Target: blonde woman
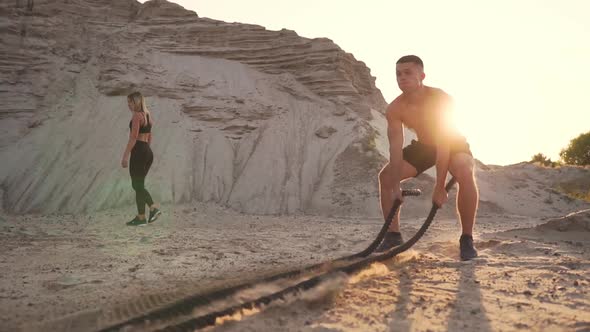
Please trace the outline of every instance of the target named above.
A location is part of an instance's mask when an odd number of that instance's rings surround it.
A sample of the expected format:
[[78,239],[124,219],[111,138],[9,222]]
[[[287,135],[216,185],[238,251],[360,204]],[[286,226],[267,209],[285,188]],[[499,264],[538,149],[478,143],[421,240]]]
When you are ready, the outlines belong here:
[[[130,174],[132,182],[132,186],[136,193],[136,200],[138,215],[132,220],[125,224],[129,226],[141,226],[155,221],[161,213],[154,202],[149,192],[146,190],[144,182],[150,167],[153,161],[153,154],[150,145],[152,139],[151,130],[154,123],[145,104],[145,100],[140,92],[134,92],[127,96],[128,107],[132,114],[132,118],[129,124],[130,131],[129,138],[121,163],[123,168],[129,167]],[[149,218],[146,221],[145,210],[146,203],[150,208]]]

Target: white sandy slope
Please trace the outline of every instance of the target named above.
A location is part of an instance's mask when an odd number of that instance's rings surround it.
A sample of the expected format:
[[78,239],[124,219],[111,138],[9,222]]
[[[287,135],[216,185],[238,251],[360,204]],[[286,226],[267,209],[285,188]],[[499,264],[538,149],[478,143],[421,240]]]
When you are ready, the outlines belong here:
[[[211,124],[204,120],[195,121],[182,110],[178,100],[147,99],[155,121],[153,149],[156,157],[148,178],[148,187],[158,201],[169,202],[212,201],[232,207],[239,211],[262,213],[290,213],[310,210],[317,206],[324,206],[323,199],[313,194],[331,182],[331,175],[336,157],[355,140],[363,136],[366,129],[353,115],[335,116],[335,105],[316,98],[297,98],[296,93],[307,96],[314,96],[288,74],[276,75],[262,74],[237,62],[193,56],[176,56],[155,54],[149,60],[154,66],[166,68],[167,73],[158,84],[164,85],[166,79],[180,77],[190,71],[198,73],[198,80],[208,87],[195,93],[187,103],[199,105],[205,97],[214,123],[215,104],[235,103],[238,99],[243,110],[251,112],[219,128],[219,123]],[[132,204],[127,170],[120,168],[119,163],[126,142],[129,113],[124,97],[109,97],[101,94],[95,89],[94,73],[90,70],[80,74],[76,80],[75,93],[49,112],[49,118],[17,142],[0,151],[0,159],[4,160],[0,176],[8,193],[4,205],[14,212],[24,211],[44,213],[92,211]],[[239,140],[233,140],[228,130],[239,126],[256,128]],[[322,127],[335,128],[328,138],[318,137],[315,133]]]
[[[261,26],[224,22],[200,17],[169,1],[155,0],[140,4],[133,0],[113,1],[74,0],[63,3],[41,0],[33,2],[0,3],[0,13],[6,28],[0,34],[6,45],[6,61],[0,68],[3,75],[0,81],[0,186],[5,192],[3,207],[12,213],[68,213],[91,212],[126,206],[132,202],[126,170],[119,168],[119,161],[126,142],[128,119],[125,96],[136,89],[144,93],[156,121],[153,146],[155,162],[148,178],[148,187],[158,201],[174,204],[193,201],[214,202],[241,212],[279,214],[318,211],[327,212],[345,209],[350,213],[364,214],[376,208],[365,204],[376,191],[374,184],[367,194],[365,177],[337,188],[331,188],[336,178],[358,179],[357,173],[373,174],[377,159],[368,157],[372,165],[363,164],[371,129],[367,124],[370,108],[381,110],[386,105],[367,66],[326,38],[307,39],[290,30],[270,31]],[[353,170],[346,169],[349,161],[340,157],[344,151],[360,165]]]

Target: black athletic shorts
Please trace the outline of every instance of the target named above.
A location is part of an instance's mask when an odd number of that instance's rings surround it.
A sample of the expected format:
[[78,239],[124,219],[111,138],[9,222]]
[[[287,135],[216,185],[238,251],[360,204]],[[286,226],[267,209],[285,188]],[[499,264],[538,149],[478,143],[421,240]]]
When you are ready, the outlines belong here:
[[[412,140],[410,145],[406,146],[403,150],[403,159],[412,165],[417,171],[417,176],[436,164],[436,146],[427,145],[415,140]],[[450,151],[451,156],[454,154],[462,152],[472,156],[469,145],[465,139],[461,138],[456,140],[451,144]]]

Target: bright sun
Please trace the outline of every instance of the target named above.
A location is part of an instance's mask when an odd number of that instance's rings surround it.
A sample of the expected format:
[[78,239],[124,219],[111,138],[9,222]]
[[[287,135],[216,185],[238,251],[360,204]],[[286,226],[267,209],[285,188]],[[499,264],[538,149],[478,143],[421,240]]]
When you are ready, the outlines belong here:
[[504,95],[503,101],[493,99],[486,89],[476,90],[470,87],[465,87],[463,91],[459,91],[456,97],[456,107],[452,117],[456,126],[467,138],[475,158],[485,163],[493,162],[500,164],[522,161],[522,146],[516,141],[511,145],[506,145],[507,136],[519,131],[517,124],[526,124],[526,113],[515,111],[527,107],[520,104],[517,96]]

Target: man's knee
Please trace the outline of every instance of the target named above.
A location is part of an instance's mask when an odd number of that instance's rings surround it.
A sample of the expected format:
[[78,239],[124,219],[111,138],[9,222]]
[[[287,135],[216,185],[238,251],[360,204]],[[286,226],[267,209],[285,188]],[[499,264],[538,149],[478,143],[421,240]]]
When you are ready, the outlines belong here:
[[459,183],[468,182],[474,181],[474,167],[472,162],[464,161],[466,162],[459,163],[455,168],[453,172],[453,176],[456,178]]
[[391,178],[393,172],[398,172],[399,177],[400,181],[402,181],[408,178],[415,177],[417,173],[416,169],[405,161],[402,161],[401,169],[394,169],[388,164],[380,171],[379,176],[379,181],[382,186],[391,186],[392,184],[388,182]]
[[474,178],[472,169],[469,167],[465,167],[459,171],[459,176],[458,174],[457,179],[459,183],[474,182]]
[[388,177],[391,177],[391,173],[396,171],[399,176],[401,182],[402,181],[409,178],[416,177],[418,173],[415,167],[404,160],[401,165],[401,169],[392,169],[389,164],[380,171],[379,176],[380,183],[387,182]]

